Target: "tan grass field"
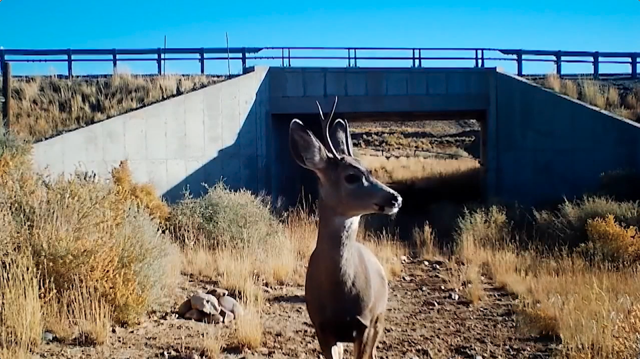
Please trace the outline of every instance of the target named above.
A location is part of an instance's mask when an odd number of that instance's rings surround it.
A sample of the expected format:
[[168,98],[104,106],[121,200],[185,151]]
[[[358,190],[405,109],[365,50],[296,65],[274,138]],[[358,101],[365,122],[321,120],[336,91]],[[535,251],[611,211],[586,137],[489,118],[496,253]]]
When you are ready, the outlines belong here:
[[25,79],[13,79],[12,84],[12,119],[11,126],[15,133],[28,140],[37,141],[48,138],[104,120],[175,96],[193,91],[224,80],[223,78],[200,75],[190,76],[175,75],[155,76],[139,76],[122,73],[109,78],[94,79],[82,78],[67,80],[44,76]]
[[[281,214],[273,213],[268,200],[245,191],[234,192],[219,184],[200,199],[187,198],[170,207],[158,199],[151,185],[133,183],[126,162],[112,171],[112,183],[83,178],[46,180],[30,168],[29,146],[2,132],[0,142],[0,358],[57,357],[144,357],[201,358],[250,356],[259,357],[318,357],[318,346],[305,311],[302,297],[306,263],[315,245],[318,221],[313,212],[299,207]],[[573,204],[568,202],[553,210],[535,211],[528,217],[512,209],[474,205],[466,212],[463,202],[454,204],[463,214],[445,217],[455,228],[453,250],[445,250],[437,244],[443,235],[427,222],[413,223],[408,237],[397,232],[377,233],[362,227],[358,239],[374,250],[390,278],[391,294],[388,329],[378,351],[385,357],[402,358],[410,356],[442,358],[474,356],[507,357],[634,358],[640,354],[640,288],[636,279],[640,259],[639,235],[640,204],[590,196]],[[441,193],[445,199],[477,184],[482,170],[476,159],[466,157],[455,159],[377,156],[364,154],[359,157],[378,179],[407,191],[403,196],[421,201],[425,193]],[[214,326],[175,318],[176,306],[190,294],[214,286],[225,288],[242,303],[247,313],[228,326]],[[58,111],[58,124],[75,122]],[[55,336],[55,341],[43,340],[43,332]],[[382,132],[374,126],[369,131]]]

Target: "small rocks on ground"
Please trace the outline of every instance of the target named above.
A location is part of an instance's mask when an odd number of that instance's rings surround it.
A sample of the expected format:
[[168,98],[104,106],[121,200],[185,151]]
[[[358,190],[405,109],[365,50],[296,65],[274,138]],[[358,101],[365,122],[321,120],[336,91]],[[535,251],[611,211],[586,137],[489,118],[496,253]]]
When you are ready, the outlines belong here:
[[186,319],[210,324],[229,323],[243,314],[243,309],[239,303],[233,298],[228,295],[228,291],[220,288],[214,288],[205,293],[199,292],[183,302],[178,308],[177,313],[179,317]]

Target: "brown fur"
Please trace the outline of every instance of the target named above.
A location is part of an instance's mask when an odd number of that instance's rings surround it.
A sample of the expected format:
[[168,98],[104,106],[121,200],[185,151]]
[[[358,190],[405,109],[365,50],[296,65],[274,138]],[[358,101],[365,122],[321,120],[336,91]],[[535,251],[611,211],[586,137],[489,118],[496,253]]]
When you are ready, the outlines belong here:
[[376,213],[394,214],[400,208],[402,200],[398,194],[374,178],[353,155],[348,123],[338,118],[332,125],[330,117],[326,122],[322,113],[324,145],[296,118],[290,123],[290,144],[293,157],[302,166],[315,172],[319,179],[319,223],[317,244],[310,258],[306,276],[305,295],[308,314],[315,329],[322,352],[326,358],[342,358],[342,343],[349,342],[354,343],[356,358],[375,358],[375,346],[382,332],[388,297],[388,284],[383,267],[372,252],[356,240],[360,217],[365,214]]

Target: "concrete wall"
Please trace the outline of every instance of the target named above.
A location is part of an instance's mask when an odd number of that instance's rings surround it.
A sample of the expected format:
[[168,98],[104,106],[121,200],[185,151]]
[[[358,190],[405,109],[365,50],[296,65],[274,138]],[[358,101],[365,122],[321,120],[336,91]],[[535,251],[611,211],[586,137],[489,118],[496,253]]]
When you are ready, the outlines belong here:
[[488,191],[491,196],[506,200],[516,200],[525,205],[558,200],[565,196],[570,199],[597,188],[600,174],[606,171],[629,168],[640,169],[640,128],[638,124],[553,92],[511,75],[497,72],[492,85],[492,109],[489,113],[487,127],[487,161]]
[[270,125],[267,68],[261,67],[248,74],[181,96],[174,98],[35,144],[34,155],[36,168],[56,175],[61,173],[70,174],[77,169],[93,171],[102,176],[108,176],[110,170],[122,160],[128,159],[134,180],[151,183],[170,201],[180,198],[183,188],[189,188],[197,196],[202,189],[201,183],[213,184],[222,177],[233,188],[245,188],[256,190],[269,186],[269,146],[265,139],[269,138]]

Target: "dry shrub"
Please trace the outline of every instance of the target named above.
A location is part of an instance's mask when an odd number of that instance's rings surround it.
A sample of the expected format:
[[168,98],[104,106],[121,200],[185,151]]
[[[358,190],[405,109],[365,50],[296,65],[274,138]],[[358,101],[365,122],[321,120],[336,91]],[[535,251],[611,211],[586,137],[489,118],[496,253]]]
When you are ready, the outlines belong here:
[[125,160],[120,162],[118,167],[113,168],[111,172],[111,176],[120,196],[127,199],[131,199],[135,204],[145,209],[153,219],[157,220],[162,225],[164,225],[169,216],[169,207],[157,194],[155,190],[151,184],[147,183],[142,184],[134,183],[132,179],[132,175],[127,161]]
[[538,211],[534,212],[536,223],[537,236],[541,238],[545,244],[553,247],[566,245],[572,248],[589,241],[586,231],[587,220],[599,217],[603,218],[609,214],[613,215],[614,219],[626,225],[637,225],[640,217],[640,205],[635,202],[616,201],[606,197],[586,196],[576,202],[564,201],[556,211]]
[[[173,208],[169,224],[169,229],[178,242],[182,244],[186,253],[186,268],[193,273],[217,279],[220,285],[243,296],[252,297],[261,291],[255,289],[258,284],[272,285],[288,283],[294,276],[298,263],[296,254],[298,250],[286,234],[285,227],[272,212],[268,198],[254,195],[247,190],[233,191],[221,183],[209,189],[207,194],[197,199],[187,197]],[[211,263],[205,267],[201,263]]]
[[126,112],[164,100],[173,96],[183,94],[222,81],[221,78],[201,75],[191,76],[164,75],[160,76],[140,76],[125,74],[117,74],[111,77],[94,79],[83,78],[65,79],[43,76],[24,79],[15,79],[12,84],[12,110],[13,114],[12,127],[21,137],[36,141],[52,137],[59,134],[89,125]]
[[43,285],[42,294],[45,301],[64,296],[76,290],[73,285],[75,277],[91,283],[113,312],[113,319],[119,323],[135,323],[146,310],[162,303],[164,293],[175,285],[179,270],[179,253],[170,240],[159,232],[157,225],[144,210],[138,208],[132,201],[122,197],[114,185],[85,179],[81,175],[71,178],[59,177],[47,179],[33,172],[30,165],[30,159],[20,159],[19,151],[5,151],[3,157],[5,166],[0,177],[0,206],[11,214],[14,235],[4,242],[11,248],[21,248],[30,253]]
[[[638,267],[634,266],[612,270],[608,264],[587,262],[577,254],[571,255],[564,251],[545,255],[518,247],[514,240],[503,240],[514,236],[512,224],[509,220],[503,221],[502,211],[498,209],[469,212],[459,222],[458,239],[467,243],[458,243],[459,253],[473,263],[478,264],[478,258],[482,258],[482,262],[496,282],[519,297],[517,309],[519,328],[530,333],[561,337],[562,345],[558,350],[562,356],[584,358],[631,358],[639,355],[638,338],[640,327],[637,310],[640,303],[640,285],[636,279]],[[619,246],[611,243],[627,243],[629,231],[616,226],[613,218],[601,220],[588,218],[596,207],[600,213],[605,202],[609,208],[617,208],[619,213],[625,212],[601,199],[587,199],[580,204],[563,205],[565,210],[560,210],[564,223],[583,223],[593,238],[615,248],[627,248],[626,244]]]
[[613,215],[609,214],[604,218],[587,219],[586,228],[588,242],[582,245],[581,250],[589,259],[600,260],[617,264],[627,265],[635,263],[640,260],[640,235],[637,231],[637,227],[633,226],[625,228],[616,222]]

